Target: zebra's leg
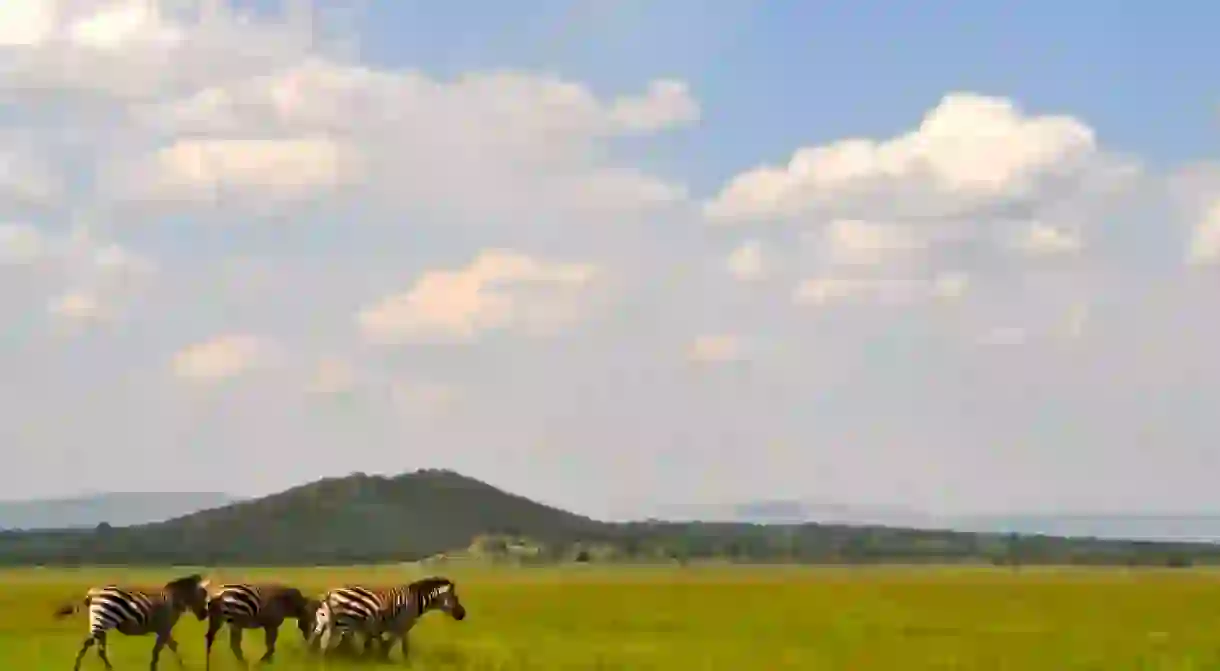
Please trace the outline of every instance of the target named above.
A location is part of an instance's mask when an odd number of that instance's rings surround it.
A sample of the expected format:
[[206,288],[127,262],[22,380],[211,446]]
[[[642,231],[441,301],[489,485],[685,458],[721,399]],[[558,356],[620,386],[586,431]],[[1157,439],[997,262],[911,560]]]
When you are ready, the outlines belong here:
[[88,651],[95,643],[95,638],[92,634],[85,639],[76,657],[74,665],[74,671],[79,671],[84,657]]
[[266,651],[260,659],[260,663],[265,662],[272,662],[276,648],[276,644],[278,637],[278,627],[272,626],[268,626],[264,628],[265,634],[265,641]]
[[402,657],[404,662],[407,661],[409,648],[408,641],[408,636],[407,632],[402,632],[400,640],[400,648]]
[[97,653],[107,670],[114,669],[108,657],[108,651],[107,634],[103,631],[96,635],[95,638],[97,642]]
[[367,631],[363,633],[363,645],[361,651],[361,657],[368,658],[380,654],[380,647],[382,642],[380,633]]
[[339,656],[356,657],[355,641],[357,634],[355,631],[348,629],[341,629],[337,631],[338,637],[338,642],[335,647],[335,651]]
[[395,639],[399,636],[396,632],[387,632],[376,637],[379,648],[379,653],[378,658],[382,661],[388,660],[392,652],[395,643]]
[[241,664],[245,665],[246,661],[242,649],[242,645],[243,633],[242,628],[238,626],[234,623],[230,623],[229,632],[229,645],[231,650]]
[[323,626],[319,641],[319,652],[324,654],[329,650],[331,639],[333,635],[333,626],[328,622]]
[[209,618],[209,623],[207,631],[205,635],[205,671],[210,671],[211,651],[217,635],[219,631],[223,626],[223,622],[218,618]]
[[167,645],[167,635],[158,631],[152,651],[150,663],[150,671],[156,671],[161,653],[162,649]]
[[174,657],[177,666],[180,670],[185,666],[178,650],[178,646],[177,641],[173,638],[172,631],[166,635],[166,646]]

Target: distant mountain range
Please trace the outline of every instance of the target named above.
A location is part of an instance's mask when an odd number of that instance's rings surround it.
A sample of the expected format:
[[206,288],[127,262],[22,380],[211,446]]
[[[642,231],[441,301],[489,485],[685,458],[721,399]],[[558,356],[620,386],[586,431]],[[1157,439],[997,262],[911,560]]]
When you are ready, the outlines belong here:
[[104,522],[114,526],[125,526],[166,520],[202,510],[224,506],[237,501],[236,497],[220,493],[110,493],[66,498],[14,501],[0,501],[0,529],[45,529],[90,528]]
[[661,520],[771,524],[797,524],[811,522],[865,526],[869,525],[921,529],[947,529],[956,531],[1050,535],[1054,536],[1163,541],[1220,541],[1220,514],[1038,514],[935,516],[903,508],[838,505],[796,500],[771,500],[732,504],[682,504],[661,507],[653,517]]
[[[651,517],[658,520],[768,524],[801,524],[811,522],[834,525],[871,526],[992,533],[1010,533],[1131,540],[1220,542],[1220,514],[1153,515],[1149,514],[1086,514],[968,515],[940,517],[898,507],[840,505],[798,500],[762,500],[736,504],[680,504],[660,507]],[[111,493],[64,498],[21,501],[0,501],[0,529],[57,529],[92,528],[103,522],[118,527],[160,522],[241,502],[242,498],[222,493],[136,493]]]
[[[0,532],[0,565],[155,565],[230,566],[341,565],[413,561],[450,553],[500,557],[510,548],[526,548],[531,561],[687,561],[693,559],[805,563],[968,562],[1023,564],[1220,565],[1220,544],[1154,543],[1095,538],[1033,537],[946,530],[927,518],[888,508],[862,509],[780,501],[757,502],[720,510],[686,506],[682,512],[691,522],[648,521],[616,523],[596,520],[538,502],[452,471],[426,469],[393,476],[357,474],[315,481],[264,497],[233,501],[223,494],[122,494],[17,504],[8,525],[39,528],[71,526],[88,528]],[[1040,531],[1063,519],[1013,518],[969,523],[1008,531],[1022,524]],[[1142,530],[1112,525],[1103,531],[1196,534],[1166,521],[1151,521]],[[1072,522],[1087,535],[1098,529]]]

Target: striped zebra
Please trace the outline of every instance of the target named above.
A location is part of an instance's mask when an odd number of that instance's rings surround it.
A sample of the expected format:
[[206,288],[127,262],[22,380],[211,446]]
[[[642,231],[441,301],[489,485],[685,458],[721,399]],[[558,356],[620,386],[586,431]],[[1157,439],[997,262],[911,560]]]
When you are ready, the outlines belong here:
[[74,614],[85,606],[88,610],[90,631],[75,659],[74,671],[78,671],[88,650],[96,644],[98,655],[108,670],[113,668],[107,656],[107,634],[111,629],[125,635],[140,635],[155,634],[156,638],[152,652],[150,670],[156,670],[162,648],[167,646],[181,666],[182,661],[172,631],[180,616],[189,610],[201,621],[207,618],[207,583],[198,573],[167,582],[162,588],[141,588],[111,585],[90,588],[83,600],[66,604],[56,611],[55,616],[61,618]]
[[213,589],[208,602],[208,627],[206,635],[206,668],[210,670],[211,652],[216,636],[221,628],[228,624],[230,648],[240,662],[246,664],[241,646],[244,629],[264,629],[266,651],[259,662],[271,662],[275,652],[279,629],[286,618],[295,618],[303,639],[308,640],[313,630],[314,616],[320,604],[319,600],[307,598],[298,588],[277,584],[261,584],[240,583],[222,585]]
[[370,588],[359,586],[347,586],[330,590],[323,597],[309,645],[317,640],[321,651],[326,652],[334,635],[338,633],[342,641],[351,633],[362,633],[366,636],[365,654],[371,653],[375,641],[383,658],[388,657],[395,639],[399,640],[404,660],[408,653],[408,633],[423,614],[435,610],[447,613],[455,620],[462,621],[467,613],[458,596],[456,585],[449,579],[442,577],[430,577],[401,586],[386,588]]

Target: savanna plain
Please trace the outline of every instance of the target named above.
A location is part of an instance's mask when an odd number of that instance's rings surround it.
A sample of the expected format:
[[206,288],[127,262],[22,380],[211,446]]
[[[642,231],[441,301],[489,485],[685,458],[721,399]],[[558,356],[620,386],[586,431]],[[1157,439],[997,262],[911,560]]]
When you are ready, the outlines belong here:
[[[833,568],[716,566],[609,568],[591,566],[504,569],[402,566],[355,568],[205,570],[212,580],[277,580],[315,592],[348,582],[405,582],[435,573],[454,578],[470,615],[459,623],[431,613],[411,632],[411,668],[467,670],[570,669],[788,669],[848,671],[942,669],[1023,670],[1220,669],[1220,572],[1197,570],[897,567]],[[63,602],[81,597],[88,585],[102,583],[156,584],[197,569],[25,569],[0,572],[0,668],[16,671],[68,671],[88,627],[83,614],[56,621],[51,614]],[[111,637],[110,653],[117,670],[147,669],[152,637]],[[275,669],[315,668],[292,621],[282,629]],[[203,625],[188,616],[176,628],[187,669],[203,669]],[[213,670],[238,670],[223,633],[213,651]],[[326,669],[403,667],[397,647],[388,665],[328,660]],[[263,653],[262,632],[246,633],[245,651],[252,659]],[[103,668],[91,651],[83,669]],[[174,669],[173,657],[165,654],[161,668]]]

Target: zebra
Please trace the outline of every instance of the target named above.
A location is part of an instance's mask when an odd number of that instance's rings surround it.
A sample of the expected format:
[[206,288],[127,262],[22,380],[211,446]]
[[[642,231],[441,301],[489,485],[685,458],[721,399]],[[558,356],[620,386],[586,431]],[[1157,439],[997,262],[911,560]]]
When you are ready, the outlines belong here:
[[295,618],[302,637],[307,641],[313,629],[314,616],[321,601],[306,597],[299,589],[279,584],[260,584],[240,583],[221,585],[213,590],[207,604],[208,628],[205,636],[206,646],[205,668],[210,670],[211,650],[219,630],[228,623],[230,648],[240,662],[245,663],[241,647],[243,629],[264,629],[266,651],[259,662],[271,662],[275,652],[279,629],[286,618]]
[[467,613],[459,599],[455,582],[443,577],[430,577],[397,587],[375,589],[358,586],[347,586],[330,590],[323,597],[309,645],[318,639],[320,651],[327,652],[332,635],[338,632],[342,640],[348,633],[361,632],[367,637],[365,653],[370,653],[375,640],[383,658],[388,657],[396,637],[399,641],[404,660],[408,653],[408,633],[422,615],[432,610],[439,610],[449,614],[455,621],[462,621]]
[[182,661],[172,631],[180,616],[189,610],[201,621],[207,618],[207,583],[200,574],[192,574],[169,582],[160,588],[141,588],[112,585],[93,587],[88,590],[84,599],[65,604],[54,613],[57,619],[74,614],[84,607],[88,608],[90,631],[75,659],[74,671],[78,671],[88,650],[96,644],[98,655],[108,671],[113,669],[107,655],[107,633],[112,629],[124,635],[139,635],[156,634],[156,639],[152,651],[150,670],[155,671],[163,647],[168,647],[181,667]]

